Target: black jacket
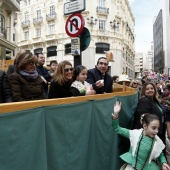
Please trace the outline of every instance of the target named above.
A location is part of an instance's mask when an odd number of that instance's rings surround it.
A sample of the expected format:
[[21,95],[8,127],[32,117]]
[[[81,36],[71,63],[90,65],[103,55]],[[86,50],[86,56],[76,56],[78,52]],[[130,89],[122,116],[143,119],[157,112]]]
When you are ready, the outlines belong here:
[[0,103],[5,103],[14,101],[12,99],[12,95],[10,90],[10,86],[9,85],[7,76],[5,72],[1,70],[0,71]]
[[104,85],[103,87],[98,89],[95,84],[98,80],[102,80],[103,79],[103,75],[101,73],[97,68],[93,68],[93,69],[88,70],[87,78],[86,81],[91,84],[92,84],[93,88],[96,92],[96,94],[103,94],[104,92],[109,93],[113,92],[112,91],[113,79],[108,73],[105,73],[104,78]]
[[141,98],[138,103],[134,116],[134,124],[133,129],[137,129],[142,128],[142,126],[140,122],[141,115],[146,113],[155,114],[158,116],[160,123],[160,129],[158,133],[159,134],[165,133],[164,132],[164,114],[162,109],[161,111],[161,107],[158,101],[159,100],[153,99],[153,100],[150,98],[146,96],[142,98]]

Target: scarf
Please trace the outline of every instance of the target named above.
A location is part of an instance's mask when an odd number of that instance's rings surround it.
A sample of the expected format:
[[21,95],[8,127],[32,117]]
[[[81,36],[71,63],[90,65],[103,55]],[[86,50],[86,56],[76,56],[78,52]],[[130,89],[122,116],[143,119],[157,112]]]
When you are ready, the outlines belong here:
[[38,75],[39,75],[37,71],[36,72],[36,68],[34,71],[20,70],[19,69],[19,74],[21,74],[21,75],[26,77],[29,78],[33,79],[37,79]]

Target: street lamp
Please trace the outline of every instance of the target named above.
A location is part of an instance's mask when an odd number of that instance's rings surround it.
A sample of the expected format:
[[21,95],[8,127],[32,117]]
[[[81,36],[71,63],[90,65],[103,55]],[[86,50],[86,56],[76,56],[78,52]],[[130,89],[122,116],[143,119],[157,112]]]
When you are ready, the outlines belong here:
[[110,21],[110,24],[111,28],[115,29],[113,30],[115,31],[118,27],[119,29],[119,22],[116,22],[116,20],[112,21],[114,22]]
[[91,16],[90,18],[87,18],[87,23],[92,26],[95,25],[96,25],[97,21],[97,19],[92,19],[95,17]]

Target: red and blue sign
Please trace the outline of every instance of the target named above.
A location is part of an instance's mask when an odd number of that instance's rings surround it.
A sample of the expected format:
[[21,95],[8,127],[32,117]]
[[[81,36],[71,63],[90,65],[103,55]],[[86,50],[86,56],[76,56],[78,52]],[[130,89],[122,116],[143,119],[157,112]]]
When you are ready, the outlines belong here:
[[68,36],[73,37],[78,37],[76,36],[80,35],[84,28],[85,22],[83,16],[79,13],[74,13],[76,14],[72,14],[71,17],[70,15],[66,22],[65,29]]

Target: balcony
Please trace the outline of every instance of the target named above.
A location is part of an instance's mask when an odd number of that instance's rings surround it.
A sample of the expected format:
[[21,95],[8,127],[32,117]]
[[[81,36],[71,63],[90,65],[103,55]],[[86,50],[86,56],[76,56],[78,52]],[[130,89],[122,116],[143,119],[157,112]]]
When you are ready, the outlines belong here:
[[51,14],[46,14],[46,19],[47,21],[51,21],[56,20],[57,14],[55,12]]
[[34,44],[43,42],[44,41],[42,37],[35,37],[34,36],[33,41]]
[[20,40],[19,46],[24,46],[28,45],[32,43],[30,40],[22,40],[21,42]]
[[107,15],[109,14],[109,8],[97,6],[96,11],[98,14]]
[[57,39],[57,35],[55,34],[50,34],[46,35],[46,41],[52,40],[56,40]]
[[33,18],[33,23],[34,25],[38,25],[42,23],[43,19],[43,17],[36,17],[38,18]]
[[15,11],[19,11],[20,9],[20,5],[19,0],[8,0],[9,5],[10,3],[10,8]]
[[2,37],[6,39],[7,37],[7,30],[5,28],[1,27],[0,28],[0,37]]
[[28,20],[24,21],[22,21],[21,24],[23,28],[29,27],[30,25],[30,21]]

